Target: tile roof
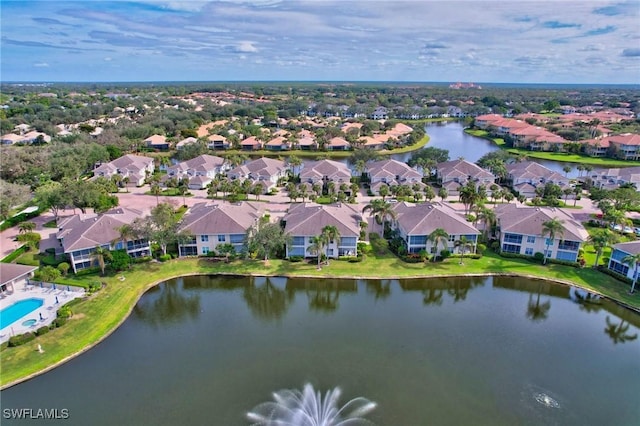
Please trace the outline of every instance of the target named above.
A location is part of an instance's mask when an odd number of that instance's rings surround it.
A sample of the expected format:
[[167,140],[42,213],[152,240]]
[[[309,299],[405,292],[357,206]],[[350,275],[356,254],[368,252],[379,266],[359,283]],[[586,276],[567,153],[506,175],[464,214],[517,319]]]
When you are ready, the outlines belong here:
[[436,168],[439,176],[443,177],[456,176],[465,177],[465,178],[469,177],[480,180],[485,179],[491,179],[495,180],[495,176],[490,172],[466,160],[459,159],[436,164]]
[[559,173],[547,168],[539,163],[531,161],[523,161],[521,162],[511,163],[506,165],[507,172],[515,179],[523,179],[552,181],[557,182],[561,181],[562,182],[570,180]]
[[390,177],[395,179],[397,175],[400,179],[409,179],[413,178],[420,179],[424,176],[415,169],[402,162],[391,159],[373,162],[369,165],[367,172],[371,178],[384,177]]
[[393,207],[397,214],[397,223],[403,229],[407,235],[429,235],[436,229],[441,228],[451,235],[468,235],[480,233],[472,224],[468,222],[456,211],[445,203],[430,202],[416,204],[405,202],[400,202]]
[[182,230],[189,230],[193,235],[224,234],[243,234],[253,225],[254,225],[263,214],[264,210],[264,205],[260,203],[243,202],[239,203],[222,203],[205,202],[194,204],[184,216],[180,228]]
[[29,274],[39,268],[36,266],[31,266],[9,263],[0,263],[0,284],[3,285],[23,276]]
[[302,181],[309,180],[320,180],[325,177],[330,180],[335,181],[344,181],[349,182],[351,178],[351,172],[348,166],[343,163],[331,160],[321,160],[317,161],[305,161],[302,169],[300,173],[300,178]]
[[130,224],[137,218],[142,216],[142,211],[123,207],[118,207],[99,215],[75,215],[63,220],[59,226],[59,230],[56,234],[56,239],[63,239],[62,244],[65,252],[76,251],[74,250],[95,248],[96,246],[108,244],[120,237],[120,232],[116,229],[126,224]]
[[345,204],[320,205],[313,203],[299,203],[291,206],[283,219],[286,223],[285,228],[285,232],[293,236],[308,236],[319,235],[325,226],[336,226],[342,237],[349,236],[358,236],[360,232],[360,222],[362,219],[362,214],[351,205]]
[[563,221],[564,231],[564,235],[556,237],[562,239],[574,241],[586,241],[588,237],[588,233],[581,223],[577,221],[570,215],[561,209],[545,207],[522,207],[515,204],[501,204],[495,209],[502,233],[508,232],[526,235],[541,236],[542,232],[543,223],[555,218]]

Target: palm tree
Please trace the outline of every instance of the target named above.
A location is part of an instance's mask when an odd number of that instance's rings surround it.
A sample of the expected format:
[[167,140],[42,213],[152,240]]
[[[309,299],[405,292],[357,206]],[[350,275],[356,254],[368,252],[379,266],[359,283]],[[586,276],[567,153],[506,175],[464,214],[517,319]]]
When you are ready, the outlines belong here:
[[438,247],[441,242],[445,249],[448,247],[449,235],[443,228],[436,228],[428,237],[428,241],[430,241],[434,244],[435,250],[435,254],[433,258],[435,262],[435,260],[438,256]]
[[385,197],[389,195],[389,189],[388,185],[384,184],[382,185],[381,185],[378,192],[379,192],[379,194],[382,198],[382,200],[385,200]]
[[607,327],[605,329],[605,333],[613,340],[614,344],[621,343],[625,343],[628,341],[633,341],[638,337],[637,333],[632,335],[626,334],[629,328],[629,324],[625,324],[625,321],[623,320],[617,325],[611,322],[608,315],[606,318]]
[[601,230],[597,230],[592,234],[588,237],[588,241],[592,244],[596,252],[596,258],[593,266],[594,268],[598,266],[600,257],[604,249],[612,244],[614,244],[618,239],[617,235],[606,229]]
[[466,236],[461,236],[460,239],[455,241],[454,245],[458,248],[460,255],[460,260],[459,264],[461,265],[463,262],[463,257],[466,252],[472,250],[473,246],[472,242],[467,239]]
[[397,219],[397,213],[393,208],[392,204],[381,199],[375,199],[369,204],[364,207],[362,212],[370,211],[370,214],[376,218],[376,222],[382,225],[382,229],[384,234],[384,224],[388,219]]
[[122,183],[124,184],[127,193],[129,192],[128,187],[129,181],[130,183],[130,178],[129,176],[125,176],[124,178],[123,176]]
[[553,219],[543,222],[542,227],[542,236],[548,235],[546,242],[546,247],[543,262],[545,265],[549,252],[549,248],[553,242],[557,235],[562,236],[564,232],[564,227],[563,225],[564,221],[557,218],[553,218]]
[[29,233],[34,231],[37,225],[33,222],[20,222],[18,226],[19,232],[20,234],[24,234]]
[[445,187],[441,187],[438,192],[438,197],[440,197],[442,202],[449,196],[448,191]]
[[97,262],[101,270],[101,274],[104,275],[105,271],[106,261],[111,260],[112,258],[111,252],[107,249],[98,245],[91,254],[91,260]]
[[321,234],[321,235],[314,236],[310,239],[311,243],[307,250],[310,253],[317,256],[317,269],[320,270],[321,268],[321,261],[322,255],[324,251],[325,245],[326,243],[325,236]]
[[160,184],[153,182],[155,183],[152,183],[150,191],[151,194],[156,196],[157,201],[157,205],[159,205],[159,196],[162,192],[162,190],[159,185]]
[[622,262],[634,267],[634,276],[630,293],[633,294],[635,289],[636,284],[638,279],[638,269],[640,265],[640,252],[635,254],[630,254],[626,256],[622,260]]
[[330,225],[326,225],[328,226],[323,227],[321,233],[323,237],[324,241],[326,241],[328,247],[331,242],[335,242],[337,248],[339,246],[341,237],[340,232],[336,226]]
[[496,212],[492,209],[482,208],[478,214],[478,218],[483,224],[483,231],[485,240],[488,239],[489,233],[495,225],[497,220]]

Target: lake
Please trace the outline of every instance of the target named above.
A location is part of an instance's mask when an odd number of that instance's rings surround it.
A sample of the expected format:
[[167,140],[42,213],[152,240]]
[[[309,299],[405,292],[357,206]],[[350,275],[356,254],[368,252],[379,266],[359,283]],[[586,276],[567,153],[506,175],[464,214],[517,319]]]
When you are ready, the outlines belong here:
[[[582,291],[544,281],[509,277],[389,280],[294,279],[199,276],[170,280],[145,293],[126,322],[101,344],[60,367],[1,393],[3,408],[53,408],[70,410],[65,425],[174,425],[178,424],[247,425],[245,413],[281,389],[300,388],[307,382],[324,391],[339,385],[343,391],[342,402],[361,395],[379,404],[367,418],[378,425],[459,425],[463,424],[520,425],[632,425],[640,418],[640,366],[639,315],[608,301],[590,297]],[[3,419],[2,424],[22,424]]]

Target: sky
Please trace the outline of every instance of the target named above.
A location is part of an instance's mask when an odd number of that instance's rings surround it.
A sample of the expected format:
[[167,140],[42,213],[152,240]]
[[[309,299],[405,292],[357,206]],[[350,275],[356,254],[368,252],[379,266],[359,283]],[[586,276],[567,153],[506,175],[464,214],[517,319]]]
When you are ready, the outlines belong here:
[[0,4],[0,81],[80,81],[84,82],[123,81],[380,81],[615,84],[640,84],[640,0],[606,1],[587,0],[435,1],[324,1],[118,1],[2,0]]

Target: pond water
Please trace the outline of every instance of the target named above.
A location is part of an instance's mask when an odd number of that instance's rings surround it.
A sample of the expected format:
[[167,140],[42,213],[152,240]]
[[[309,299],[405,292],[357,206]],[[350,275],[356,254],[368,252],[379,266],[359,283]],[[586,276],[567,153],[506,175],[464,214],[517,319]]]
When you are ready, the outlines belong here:
[[246,413],[261,402],[271,400],[273,391],[302,387],[307,382],[324,391],[340,386],[343,402],[360,395],[379,404],[367,418],[378,425],[471,424],[512,425],[632,425],[640,418],[640,343],[638,339],[640,316],[616,305],[571,288],[544,281],[505,277],[397,280],[348,280],[222,277],[185,277],[160,284],[143,296],[126,322],[101,344],[57,369],[1,392],[3,408],[53,408],[70,410],[65,425],[171,425],[180,424],[247,425]]
[[[426,147],[435,147],[449,150],[449,155],[452,160],[461,157],[471,162],[475,162],[487,153],[500,150],[497,146],[490,141],[466,134],[461,123],[457,122],[445,122],[443,123],[433,123],[425,127],[426,132],[430,136],[430,140]],[[564,175],[563,167],[567,165],[572,167],[572,171],[567,175],[572,178],[578,177],[579,171],[575,168],[578,164],[574,163],[557,162],[531,158],[535,161],[552,170]],[[408,161],[411,157],[411,153],[391,157],[401,161]],[[601,168],[594,167],[594,171]]]

